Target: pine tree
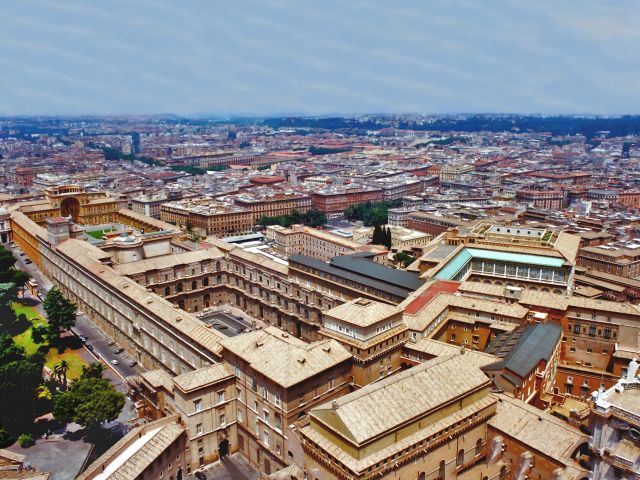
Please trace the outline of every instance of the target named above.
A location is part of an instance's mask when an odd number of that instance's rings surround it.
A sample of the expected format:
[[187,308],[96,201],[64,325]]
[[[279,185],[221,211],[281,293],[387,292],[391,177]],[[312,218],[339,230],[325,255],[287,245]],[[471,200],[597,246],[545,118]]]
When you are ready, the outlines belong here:
[[381,233],[380,228],[380,226],[376,224],[374,227],[372,237],[372,244],[376,245],[381,244],[380,233]]
[[387,225],[385,235],[385,239],[384,243],[387,248],[390,249],[391,249],[392,245],[392,236],[390,228]]

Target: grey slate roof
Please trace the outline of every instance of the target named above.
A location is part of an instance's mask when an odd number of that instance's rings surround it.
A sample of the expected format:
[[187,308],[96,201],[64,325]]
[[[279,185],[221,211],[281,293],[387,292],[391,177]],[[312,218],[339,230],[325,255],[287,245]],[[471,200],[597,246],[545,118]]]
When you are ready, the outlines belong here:
[[[538,364],[542,360],[549,361],[562,335],[562,327],[553,322],[530,324],[522,330],[506,334],[497,338],[487,351],[502,357],[504,346],[511,347],[501,360],[485,367],[483,369],[492,371],[501,369],[510,371],[522,378],[526,377]],[[523,382],[514,383],[515,379],[510,375],[509,381],[516,386]],[[518,340],[513,342],[514,334]]]
[[373,288],[393,294],[403,298],[420,287],[424,283],[419,278],[416,272],[410,272],[393,269],[369,260],[372,254],[368,252],[360,252],[349,255],[333,257],[330,263],[302,255],[293,255],[289,257],[290,262],[297,263],[334,275],[341,278],[369,286]]

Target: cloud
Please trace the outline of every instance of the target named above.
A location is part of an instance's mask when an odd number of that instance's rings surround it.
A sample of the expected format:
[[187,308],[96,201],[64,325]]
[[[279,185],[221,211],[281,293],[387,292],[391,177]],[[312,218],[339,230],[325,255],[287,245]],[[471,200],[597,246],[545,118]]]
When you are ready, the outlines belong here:
[[0,11],[0,67],[0,114],[20,114],[215,113],[261,114],[282,113],[460,112],[639,113],[640,103],[637,87],[640,76],[639,38],[640,4],[634,0],[583,0],[578,7],[570,0],[529,2],[498,0],[489,3],[466,0],[408,0],[392,3],[376,0],[302,2],[291,0],[186,1],[154,0],[87,2],[80,0],[5,0]]

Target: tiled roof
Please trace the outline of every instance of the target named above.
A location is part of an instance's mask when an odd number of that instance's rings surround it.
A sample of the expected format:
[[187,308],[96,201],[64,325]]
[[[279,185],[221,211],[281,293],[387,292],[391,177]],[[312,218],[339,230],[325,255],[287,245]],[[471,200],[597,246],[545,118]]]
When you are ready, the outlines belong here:
[[390,317],[401,313],[403,309],[384,303],[358,298],[342,304],[327,311],[322,315],[330,317],[361,327],[366,327],[372,325]]
[[588,437],[567,423],[547,413],[516,399],[511,398],[505,395],[496,395],[498,402],[497,414],[489,420],[489,425],[495,429],[504,433],[520,442],[524,445],[560,462],[568,464],[572,464],[571,456],[581,444],[588,441]]
[[377,436],[398,428],[406,422],[431,411],[437,410],[450,401],[483,387],[491,385],[488,377],[468,361],[466,355],[459,354],[431,360],[375,383],[370,384],[359,390],[312,410],[311,415],[337,432],[352,443],[362,445]]
[[324,371],[350,359],[351,355],[344,347],[334,340],[326,340],[309,343],[302,341],[275,327],[269,327],[222,340],[222,344],[224,348],[249,363],[252,368],[281,386],[288,388]]
[[182,374],[173,378],[173,382],[182,390],[186,392],[200,388],[214,382],[233,376],[233,372],[227,364],[223,363],[219,363],[208,367],[202,368]]

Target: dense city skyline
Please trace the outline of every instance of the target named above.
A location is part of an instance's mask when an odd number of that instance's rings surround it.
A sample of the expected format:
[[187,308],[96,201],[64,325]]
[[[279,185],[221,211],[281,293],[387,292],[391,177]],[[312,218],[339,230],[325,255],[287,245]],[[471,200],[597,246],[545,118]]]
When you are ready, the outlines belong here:
[[377,2],[323,2],[312,7],[288,1],[200,4],[193,2],[142,1],[133,3],[115,1],[105,5],[73,1],[49,2],[5,2],[1,16],[6,19],[1,38],[0,64],[5,72],[1,79],[0,114],[238,114],[242,115],[401,112],[502,112],[584,114],[619,114],[640,112],[635,88],[640,69],[637,53],[639,5],[631,1],[581,2],[579,11],[573,2],[540,2],[533,4],[504,0],[487,7],[469,2],[407,2],[393,7]]

